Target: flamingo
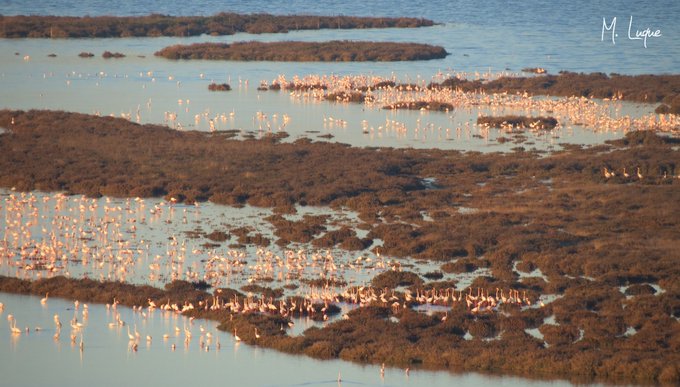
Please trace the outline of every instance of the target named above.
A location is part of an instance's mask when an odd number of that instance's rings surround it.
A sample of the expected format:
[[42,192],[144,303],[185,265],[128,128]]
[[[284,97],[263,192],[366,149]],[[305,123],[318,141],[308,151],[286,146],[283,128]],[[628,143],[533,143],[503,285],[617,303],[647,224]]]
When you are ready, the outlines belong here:
[[236,342],[240,342],[241,340],[241,339],[237,334],[236,329],[234,329],[234,338]]
[[80,330],[83,326],[83,324],[78,322],[77,317],[73,317],[75,318],[71,321],[71,325],[72,329],[76,330]]
[[11,317],[11,322],[10,329],[12,334],[20,334],[21,332],[21,330],[20,329],[16,327],[16,322],[15,318],[11,315],[9,315],[8,318],[9,321]]
[[50,292],[47,292],[45,297],[40,300],[42,301],[40,301],[42,305],[46,305],[48,299],[49,293]]
[[255,338],[258,339],[262,336],[258,333],[258,332],[257,328],[255,328]]
[[130,341],[134,341],[135,340],[135,336],[134,336],[130,333],[129,324],[127,327],[128,336]]

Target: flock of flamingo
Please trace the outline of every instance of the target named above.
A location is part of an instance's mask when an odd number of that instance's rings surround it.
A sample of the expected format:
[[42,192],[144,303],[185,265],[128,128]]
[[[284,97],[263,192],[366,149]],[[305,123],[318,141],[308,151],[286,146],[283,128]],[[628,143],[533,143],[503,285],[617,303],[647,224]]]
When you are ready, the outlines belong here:
[[103,280],[161,284],[178,279],[193,281],[204,280],[216,287],[242,283],[253,283],[269,277],[283,282],[325,276],[331,281],[341,272],[345,274],[351,271],[366,276],[372,272],[379,272],[397,263],[383,258],[359,257],[347,262],[337,262],[337,255],[330,252],[287,251],[280,255],[262,248],[250,255],[247,250],[206,248],[198,238],[182,237],[184,233],[196,233],[191,228],[198,224],[205,226],[211,223],[211,217],[221,217],[225,214],[203,214],[201,206],[177,205],[171,201],[134,199],[113,200],[109,198],[97,199],[59,194],[25,193],[9,192],[0,205],[4,230],[0,244],[0,266],[7,273],[20,278],[36,278],[61,274],[66,276],[75,275]]
[[[330,303],[345,303],[361,307],[376,302],[398,308],[415,304],[452,306],[463,301],[471,313],[494,312],[500,304],[528,306],[532,303],[526,295],[520,296],[516,290],[496,290],[495,296],[484,289],[478,289],[476,294],[460,280],[457,288],[405,290],[402,295],[388,289],[375,289],[368,282],[373,275],[392,270],[401,271],[400,263],[378,254],[344,259],[330,251],[285,250],[282,255],[260,247],[251,255],[248,250],[224,249],[207,250],[195,241],[161,233],[162,239],[155,241],[140,228],[173,223],[189,224],[187,217],[199,221],[188,209],[199,213],[201,208],[190,206],[178,206],[172,202],[147,203],[144,199],[94,199],[60,194],[18,193],[10,191],[4,198],[2,207],[5,232],[0,243],[0,267],[9,275],[27,278],[60,275],[95,278],[112,281],[132,281],[163,284],[176,278],[191,281],[203,280],[215,287],[236,286],[275,280],[282,284],[294,284],[295,293],[276,301],[248,293],[247,297],[226,299],[217,291],[212,301],[199,305],[149,302],[148,308],[179,313],[195,308],[216,310],[223,309],[235,313],[279,313],[284,316],[310,316],[328,320],[326,309]],[[299,286],[306,279],[322,279],[321,283]],[[325,305],[320,309],[314,307],[317,302]]]
[[[568,97],[552,98],[531,96],[527,93],[519,94],[501,93],[469,92],[448,88],[427,88],[429,81],[440,82],[450,78],[488,80],[508,75],[504,73],[491,74],[445,73],[438,72],[429,80],[419,77],[412,83],[408,81],[403,85],[394,84],[398,81],[394,75],[390,78],[362,75],[309,75],[302,77],[295,76],[292,80],[281,74],[271,82],[288,91],[292,99],[306,101],[325,101],[329,95],[341,95],[346,97],[336,97],[336,102],[349,102],[350,94],[362,92],[366,95],[362,103],[367,108],[382,108],[413,104],[424,101],[427,105],[420,110],[428,110],[429,104],[450,104],[454,110],[444,112],[450,119],[452,123],[451,127],[437,126],[436,131],[449,133],[474,128],[478,130],[484,138],[488,136],[489,127],[472,122],[455,122],[455,110],[478,110],[478,116],[483,113],[491,116],[518,112],[528,115],[551,115],[558,119],[559,126],[569,129],[577,125],[596,132],[625,132],[636,129],[640,130],[644,129],[676,133],[680,124],[680,119],[674,115],[656,114],[652,112],[636,117],[623,113],[623,106],[618,96],[600,101],[584,97]],[[390,119],[383,125],[368,127],[362,122],[364,132],[380,132],[389,130]],[[414,133],[434,128],[429,125],[421,125],[418,119],[416,127],[412,129]],[[395,122],[392,129],[402,132],[409,132],[407,126],[402,123]],[[545,131],[538,128],[527,128],[538,134]],[[512,132],[513,128],[509,126],[501,129],[506,132]]]
[[[386,77],[370,75],[313,75],[287,77],[281,74],[270,82],[262,80],[261,84],[278,85],[283,90],[288,92],[293,101],[306,103],[327,101],[329,95],[337,95],[336,102],[349,103],[351,94],[360,92],[364,94],[363,108],[373,110],[419,103],[426,103],[421,109],[427,112],[429,104],[449,104],[452,110],[417,118],[414,125],[394,119],[387,114],[384,122],[370,122],[365,119],[354,122],[324,114],[323,122],[318,123],[327,129],[355,127],[371,138],[390,136],[423,140],[429,139],[450,140],[464,136],[469,139],[474,135],[489,141],[493,129],[486,124],[476,124],[475,116],[511,114],[530,115],[551,115],[560,122],[554,132],[564,130],[568,133],[578,127],[591,132],[616,132],[625,133],[631,130],[653,130],[663,132],[677,133],[680,121],[677,115],[655,114],[650,107],[646,113],[633,113],[626,108],[618,96],[601,100],[583,97],[554,97],[532,96],[528,94],[469,92],[448,88],[430,88],[426,86],[431,82],[441,82],[449,78],[490,80],[511,75],[505,72],[495,73],[438,72],[429,78],[419,76],[414,79],[406,78],[403,85],[399,85],[397,76]],[[177,130],[193,128],[210,131],[234,129],[246,123],[236,120],[236,110],[217,112],[206,109],[196,112],[190,98],[179,98],[177,102],[179,110],[166,110],[163,114],[163,123]],[[269,114],[258,110],[251,118],[251,128],[261,134],[286,130],[292,119],[288,113],[275,113]],[[509,125],[500,129],[501,133],[530,132],[537,138],[552,133],[540,128],[517,129]],[[142,123],[141,103],[133,114],[132,110],[120,113],[120,117]],[[158,79],[153,72],[141,72],[139,76],[153,83]],[[248,89],[248,82],[238,78],[238,92]],[[146,103],[147,112],[151,110],[152,102],[150,97]],[[108,74],[103,72],[96,74],[97,78],[107,78]],[[72,73],[70,77],[82,77],[83,74]],[[167,76],[168,80],[174,82],[174,76]],[[205,79],[205,74],[200,74],[199,79]],[[98,109],[95,115],[102,115]]]
[[[310,75],[289,79],[284,75],[280,75],[270,83],[288,91],[293,101],[308,102],[327,101],[329,96],[336,95],[335,102],[349,103],[352,93],[364,93],[363,106],[367,109],[391,108],[424,102],[426,106],[419,109],[427,112],[429,104],[449,104],[454,110],[438,113],[446,116],[448,124],[425,122],[418,117],[414,127],[387,116],[384,123],[369,124],[365,119],[359,122],[362,133],[371,137],[392,134],[399,138],[425,139],[434,137],[448,140],[477,132],[481,138],[488,140],[492,129],[487,125],[478,124],[473,120],[457,117],[457,112],[462,111],[488,115],[515,114],[555,116],[559,123],[556,130],[565,129],[570,132],[574,127],[581,127],[594,132],[626,132],[630,130],[650,130],[677,133],[680,121],[675,115],[656,114],[652,112],[636,116],[624,113],[624,108],[619,95],[609,99],[598,100],[584,97],[535,97],[528,94],[469,92],[448,88],[427,88],[429,82],[426,78],[418,77],[413,84],[408,82],[404,85],[393,85],[397,80],[396,76],[386,77],[359,75]],[[290,119],[284,119],[283,124],[277,123],[275,114],[269,121],[266,114],[259,111],[253,119],[253,127],[261,131],[283,131]],[[442,81],[451,77],[488,80],[509,75],[504,73],[491,74],[445,73],[438,72],[429,81]],[[210,122],[210,130],[214,131],[216,122],[229,123],[233,126],[234,110],[228,114],[218,114],[211,118],[207,112],[195,116],[195,126],[200,126],[201,118]],[[347,120],[324,115],[323,128],[330,129],[337,127],[345,128],[349,125]],[[538,137],[550,132],[537,127],[523,128]],[[177,128],[176,113],[166,113],[166,122]],[[518,132],[517,128],[508,125],[499,129],[505,133]]]
[[[122,329],[126,329],[128,340],[128,350],[136,352],[141,341],[145,341],[148,347],[152,344],[152,334],[142,335],[137,328],[137,322],[133,323],[134,330],[130,331],[130,325],[124,321],[118,308],[118,302],[114,299],[112,304],[106,304],[106,311],[109,321],[107,325],[109,329],[118,332]],[[80,351],[84,351],[85,345],[83,336],[89,325],[89,309],[88,304],[82,304],[77,300],[73,302],[73,308],[66,308],[73,311],[73,316],[69,323],[70,328],[69,339],[71,344],[78,347]],[[167,333],[163,334],[162,338],[165,342],[172,338],[177,339],[183,338],[184,346],[189,348],[194,330],[194,318],[185,319],[181,330],[175,321],[174,329]],[[218,350],[222,347],[217,333],[213,334],[200,324],[198,338],[200,350],[209,351],[212,345]],[[32,328],[27,325],[23,328],[18,328],[16,317],[12,314],[8,314],[7,319],[11,335],[18,336],[23,334],[28,335],[32,331],[39,332],[47,330],[39,325]],[[148,319],[152,318],[155,307],[150,303],[148,309],[133,307],[133,319],[146,323]],[[60,341],[63,326],[59,314],[55,313],[53,317],[54,327],[52,337],[56,343]],[[43,308],[47,307],[48,293],[40,302]],[[0,313],[4,312],[4,304],[0,302]],[[169,346],[173,351],[177,348],[174,343]],[[162,317],[166,318],[170,316],[166,314]],[[236,339],[237,344],[241,339]]]
[[[624,166],[620,172],[620,174],[613,169],[610,170],[606,165],[603,169],[603,175],[605,179],[609,179],[614,178],[618,176],[626,180],[631,180],[635,179],[642,180],[646,177],[642,173],[640,167],[636,167],[636,172],[633,174],[628,172]],[[673,178],[680,179],[680,174],[676,175],[669,175],[667,171],[663,171],[662,179],[666,179]],[[654,176],[655,179],[658,176]]]
[[[181,226],[187,228],[196,223],[209,224],[198,206],[179,206],[170,201],[149,201],[142,199],[93,199],[80,196],[67,196],[62,194],[20,193],[9,191],[0,207],[4,229],[0,243],[0,265],[6,273],[21,278],[37,278],[62,274],[88,277],[103,280],[162,284],[177,279],[193,281],[203,280],[215,287],[253,283],[265,280],[274,280],[286,284],[304,279],[325,279],[329,284],[346,282],[352,285],[363,285],[374,275],[389,270],[399,270],[401,264],[378,253],[374,255],[343,256],[331,251],[286,250],[280,253],[260,247],[252,253],[243,249],[209,249],[195,238],[182,238]],[[301,293],[317,293],[311,285]]]
[[[415,295],[409,289],[405,290],[402,298],[386,289],[377,291],[371,286],[345,290],[342,294],[314,294],[302,299],[284,299],[275,304],[271,298],[268,303],[264,297],[258,300],[250,296],[242,300],[235,296],[227,302],[218,295],[214,296],[211,302],[202,302],[195,307],[213,310],[226,310],[233,314],[240,313],[279,313],[285,317],[292,317],[293,313],[305,314],[309,317],[317,313],[313,303],[314,299],[326,300],[324,306],[318,313],[323,313],[323,321],[330,320],[325,313],[330,302],[347,302],[355,304],[360,307],[374,303],[381,303],[386,306],[390,305],[394,308],[408,307],[406,303],[415,302],[427,305],[442,305],[451,306],[458,302],[465,302],[467,309],[472,313],[492,312],[502,304],[530,307],[532,303],[525,292],[520,296],[519,290],[509,290],[508,295],[501,289],[496,288],[495,297],[480,287],[475,295],[471,287],[466,294],[451,288],[426,291],[417,290]],[[149,347],[153,340],[150,334],[144,336],[138,331],[136,321],[132,332],[129,324],[122,319],[118,307],[118,301],[114,298],[112,303],[106,305],[106,312],[109,319],[108,328],[116,330],[125,327],[129,339],[128,346],[131,351],[137,351],[140,341],[145,340]],[[83,333],[88,326],[89,314],[88,304],[82,304],[77,299],[73,303],[73,316],[69,323],[71,330],[69,336],[71,344],[78,345],[80,352],[84,350]],[[146,306],[132,306],[133,318],[145,321],[153,316],[157,309],[166,317],[180,314],[195,308],[193,304],[186,302],[181,308],[174,304],[166,303],[158,305],[149,298]],[[182,328],[175,324],[174,329],[162,336],[165,342],[172,336],[178,338],[183,334],[185,347],[188,347],[193,336],[194,317],[185,319]],[[214,346],[218,351],[221,347],[219,336],[199,325],[199,348],[208,352],[215,338]],[[17,327],[16,317],[8,313],[7,318],[11,335],[29,334],[31,329],[27,326],[23,329]],[[63,325],[58,314],[53,314],[54,328],[53,339],[59,342]],[[47,306],[49,292],[40,301],[43,308]],[[235,343],[239,343],[241,339],[234,328],[233,334]],[[261,339],[261,333],[255,328],[255,339]],[[32,329],[37,332],[44,330],[41,326],[37,326]],[[0,313],[4,312],[4,304],[0,302]],[[349,315],[343,314],[342,319],[350,319]],[[170,348],[174,351],[177,346],[173,343]],[[446,321],[448,313],[440,319]],[[287,324],[291,327],[295,324],[291,321]],[[289,328],[282,325],[281,330]],[[539,301],[541,308],[544,301]]]

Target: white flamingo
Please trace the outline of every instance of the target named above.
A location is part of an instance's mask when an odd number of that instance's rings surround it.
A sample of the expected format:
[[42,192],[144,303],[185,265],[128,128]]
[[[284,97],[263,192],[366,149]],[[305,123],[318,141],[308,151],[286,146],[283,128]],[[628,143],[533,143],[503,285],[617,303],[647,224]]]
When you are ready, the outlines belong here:
[[21,330],[20,329],[16,327],[16,319],[12,316],[14,315],[9,315],[7,320],[11,320],[10,329],[11,333],[14,334],[20,334],[21,332]]

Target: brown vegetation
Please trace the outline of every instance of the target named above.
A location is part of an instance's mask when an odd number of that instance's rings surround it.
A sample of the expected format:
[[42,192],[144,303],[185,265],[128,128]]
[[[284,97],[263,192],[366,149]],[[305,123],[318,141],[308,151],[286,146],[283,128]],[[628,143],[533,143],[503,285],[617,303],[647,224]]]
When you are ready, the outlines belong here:
[[212,83],[208,86],[209,91],[229,91],[231,90],[231,86],[229,84],[225,83],[220,84]]
[[78,300],[82,302],[113,303],[114,298],[122,305],[130,307],[135,306],[146,306],[148,298],[156,301],[159,305],[170,300],[181,305],[186,301],[197,304],[210,298],[210,294],[206,292],[205,283],[194,283],[177,280],[167,284],[165,290],[146,285],[134,285],[115,281],[105,282],[89,279],[72,279],[61,276],[33,281],[28,281],[10,277],[0,276],[0,291],[4,292],[22,294],[40,294],[49,292],[50,296]]
[[538,67],[534,67],[530,68],[528,67],[526,68],[522,68],[522,72],[532,73],[539,74],[544,74],[547,72],[544,68]]
[[169,59],[199,59],[245,61],[325,61],[336,62],[359,61],[401,61],[424,60],[444,58],[447,54],[443,47],[416,43],[378,42],[347,41],[311,42],[290,41],[276,42],[266,42],[248,41],[250,42],[220,43],[197,43],[189,45],[177,45],[166,47],[154,54]]
[[[444,322],[441,315],[426,316],[404,308],[392,309],[379,303],[350,312],[349,319],[331,323],[323,329],[313,328],[300,337],[290,337],[279,329],[287,321],[280,316],[249,314],[222,322],[224,330],[236,327],[244,341],[292,353],[411,367],[482,371],[641,383],[659,382],[678,383],[680,358],[680,217],[680,159],[679,140],[649,132],[632,132],[618,140],[592,147],[570,146],[552,154],[525,151],[502,154],[436,150],[353,148],[345,145],[301,140],[286,145],[273,139],[236,141],[206,133],[174,131],[160,126],[134,124],[126,120],[71,113],[40,111],[0,111],[0,126],[9,130],[0,136],[0,185],[25,190],[56,190],[93,195],[138,196],[162,196],[171,192],[188,201],[198,200],[286,208],[292,205],[324,205],[356,211],[368,235],[366,242],[381,239],[380,254],[391,257],[408,257],[441,262],[442,272],[469,272],[483,267],[488,273],[471,284],[488,290],[512,288],[527,292],[534,302],[540,293],[562,296],[542,308],[502,308],[503,313],[472,315],[461,304],[450,309]],[[269,218],[282,245],[289,241],[306,241],[329,247],[356,237],[350,230],[338,226],[329,235],[326,217],[311,216],[292,222],[276,214]],[[420,274],[394,271],[374,279],[376,285],[387,287],[409,282],[419,287]],[[26,289],[34,286],[13,278],[3,289]],[[514,267],[523,272],[540,270],[544,277],[520,278]],[[548,345],[523,331],[538,327]],[[256,230],[233,230],[231,235],[252,237]],[[422,287],[449,287],[451,282],[423,283]],[[543,319],[553,315],[558,327],[543,323]],[[258,341],[252,333],[255,326],[264,334]],[[460,207],[473,208],[477,212],[459,212]],[[617,174],[606,178],[603,167]],[[424,220],[422,213],[430,214],[435,221]],[[35,294],[54,291],[42,287]],[[637,333],[624,335],[629,326]],[[462,338],[469,331],[472,341]],[[659,293],[649,284],[662,287]],[[98,289],[93,281],[86,286]]]
[[213,16],[173,16],[154,14],[146,16],[125,17],[105,16],[92,17],[50,16],[0,16],[0,38],[83,38],[167,36],[230,35],[240,32],[255,33],[283,33],[296,30],[385,28],[412,28],[435,25],[431,20],[415,18],[393,18],[337,16],[285,15],[252,14],[219,13]]
[[376,288],[388,288],[393,289],[402,286],[419,286],[423,284],[423,280],[416,274],[408,271],[387,271],[374,277],[371,284]]
[[125,55],[121,53],[117,52],[113,53],[109,51],[105,51],[102,55],[102,57],[106,59],[113,58],[121,58],[125,57]]
[[655,109],[655,113],[660,114],[671,114],[680,115],[680,93],[674,100],[670,106],[666,104],[661,104]]

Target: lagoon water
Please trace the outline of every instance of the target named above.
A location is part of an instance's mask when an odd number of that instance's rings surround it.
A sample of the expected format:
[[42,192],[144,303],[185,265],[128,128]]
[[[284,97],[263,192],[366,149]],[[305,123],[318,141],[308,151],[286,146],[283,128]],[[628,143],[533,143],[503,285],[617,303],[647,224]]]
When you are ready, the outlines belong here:
[[[388,6],[385,2],[351,2],[338,7],[306,2],[241,2],[226,6],[220,2],[199,2],[186,6],[171,2],[149,2],[131,7],[129,2],[79,3],[63,0],[30,3],[5,1],[0,6],[1,14],[137,15],[155,12],[177,15],[209,15],[219,12],[322,13],[331,8],[333,14],[344,14],[428,17],[442,24],[430,28],[410,29],[293,31],[286,34],[237,35],[220,37],[100,39],[7,39],[0,41],[0,100],[3,108],[25,109],[40,108],[129,117],[142,123],[156,123],[184,129],[208,130],[211,117],[219,129],[239,129],[242,134],[261,136],[269,131],[284,130],[291,135],[286,141],[304,137],[319,141],[327,141],[319,135],[332,135],[331,140],[358,146],[380,146],[454,149],[484,151],[506,151],[515,146],[512,142],[500,143],[493,141],[502,134],[497,131],[486,133],[466,129],[474,124],[478,113],[489,114],[485,108],[464,108],[448,114],[436,112],[390,111],[360,105],[306,101],[290,98],[286,92],[258,92],[259,81],[271,81],[281,74],[286,76],[371,74],[411,82],[441,80],[448,74],[460,74],[470,78],[499,73],[520,74],[522,68],[540,66],[553,73],[561,70],[631,74],[646,73],[671,73],[680,68],[680,26],[675,21],[680,12],[680,4],[670,1],[637,10],[634,2],[612,2],[595,6],[579,1],[549,7],[535,2],[478,4],[462,2],[411,2]],[[425,42],[444,46],[451,55],[441,60],[385,63],[331,63],[172,61],[153,56],[155,52],[168,45],[210,41],[225,42],[248,40],[329,40],[333,39],[408,41]],[[622,136],[621,132],[604,132],[596,128],[573,125],[533,137],[526,148],[555,149],[561,142],[591,144]],[[662,30],[662,37],[650,39],[646,48],[638,41],[621,38],[616,44],[602,40],[602,18],[618,18],[618,28],[626,30],[629,15],[643,25]],[[619,103],[611,109],[635,117],[653,112],[654,105]],[[235,90],[225,93],[207,92],[209,82],[229,82]],[[380,130],[389,121],[404,124],[408,132]],[[125,53],[123,59],[103,59],[100,54],[105,50]],[[343,120],[347,125],[325,124],[326,117]],[[79,52],[92,52],[96,57],[84,59],[78,57]],[[285,114],[291,119],[283,129],[281,117]],[[365,133],[361,126],[364,119],[371,132]],[[257,120],[258,113],[265,114],[267,120]]]
[[[211,15],[221,11],[247,13],[409,16],[430,18],[442,25],[418,29],[294,31],[286,34],[112,39],[0,39],[0,108],[68,110],[92,114],[139,117],[139,121],[186,129],[208,130],[208,117],[232,117],[216,121],[217,129],[236,129],[242,135],[260,136],[279,127],[284,113],[291,118],[284,130],[290,134],[289,142],[304,136],[317,141],[337,141],[359,146],[381,146],[492,151],[508,150],[517,145],[492,141],[503,134],[497,131],[482,136],[474,129],[449,134],[439,129],[473,124],[481,109],[465,109],[450,113],[399,111],[395,112],[355,105],[293,100],[284,92],[257,92],[259,81],[270,81],[279,75],[335,74],[340,75],[372,74],[406,81],[430,81],[438,74],[463,74],[472,78],[489,73],[519,73],[523,67],[543,67],[553,74],[561,70],[631,74],[676,72],[680,67],[680,2],[669,0],[643,6],[634,1],[544,3],[536,1],[508,2],[443,1],[373,2],[281,1],[261,2],[99,1],[49,0],[32,2],[5,0],[0,1],[0,14],[113,15],[143,15],[154,13],[177,15]],[[377,366],[364,366],[338,361],[318,361],[234,343],[229,333],[216,332],[214,322],[194,321],[193,331],[201,324],[220,338],[222,349],[200,350],[197,337],[187,346],[170,331],[189,323],[182,317],[155,312],[145,319],[128,308],[119,308],[122,319],[154,338],[150,346],[142,339],[138,352],[130,351],[124,328],[108,328],[112,313],[100,305],[90,305],[89,319],[83,332],[84,352],[70,342],[66,328],[58,342],[54,342],[52,316],[57,312],[66,323],[74,314],[72,301],[51,298],[44,307],[37,297],[0,294],[5,307],[0,316],[0,370],[3,385],[112,385],[151,383],[181,385],[190,383],[277,386],[304,385],[336,385],[339,372],[345,385],[391,386],[410,385],[447,386],[451,385],[560,386],[570,383],[415,370],[407,377],[402,370],[388,369],[383,380]],[[330,40],[334,39],[412,41],[443,45],[450,54],[446,59],[418,62],[372,63],[286,63],[262,62],[170,61],[152,55],[167,45],[209,41],[228,42],[247,40]],[[146,267],[167,250],[167,237],[180,236],[202,224],[207,232],[220,227],[247,225],[270,237],[271,231],[262,219],[272,212],[266,209],[220,207],[209,204],[199,208],[177,206],[172,216],[168,210],[154,220],[147,211],[162,202],[156,199],[128,217],[149,217],[146,227],[137,238],[125,233],[128,240],[151,242],[127,281],[161,286],[171,278],[172,272],[153,273]],[[621,132],[604,132],[591,127],[574,126],[531,137],[531,148],[554,149],[562,142],[591,144],[622,136]],[[117,279],[115,266],[96,271],[92,263],[68,267],[70,276]],[[634,28],[660,29],[663,37],[649,39],[645,49],[641,41],[626,39],[629,17],[633,16]],[[616,102],[611,104],[612,115],[627,114],[638,117],[653,111],[653,105]],[[362,132],[362,120],[376,129],[387,120],[402,122],[409,128],[406,134],[387,131]],[[617,44],[602,38],[602,18],[608,21],[617,16]],[[33,225],[33,236],[38,239],[56,215],[48,204],[42,213],[48,219]],[[188,258],[185,270],[205,275],[198,263],[209,256],[203,250]],[[2,191],[0,241],[9,239],[5,212],[9,191]],[[10,335],[6,316],[13,313],[19,327],[30,327],[29,334]],[[211,82],[229,82],[235,90],[227,93],[209,93],[206,86]],[[0,274],[23,276],[9,258],[0,262]],[[321,209],[298,209],[301,213],[325,214],[352,219],[353,214]],[[124,200],[101,198],[97,205],[126,207]],[[103,60],[102,51],[123,52],[126,58]],[[236,288],[250,277],[240,272],[231,279]],[[433,269],[422,262],[411,262],[421,274]],[[348,122],[345,126],[324,123],[328,116]],[[188,251],[200,250],[199,242],[188,240]],[[363,282],[369,277],[347,274],[352,281]],[[77,56],[83,50],[96,56],[86,60]],[[78,209],[77,196],[65,208]],[[253,263],[254,249],[248,249],[249,263]],[[91,241],[89,248],[106,248]],[[166,342],[161,338],[165,332],[172,336]],[[182,213],[187,213],[188,223],[182,223]],[[261,113],[268,117],[265,121],[256,119]],[[413,131],[418,124],[429,129]],[[34,332],[35,326],[42,326],[44,331]],[[330,140],[317,137],[332,134]],[[346,263],[357,257],[345,256]]]
[[[407,376],[403,370],[387,368],[382,378],[378,366],[366,366],[340,361],[320,361],[301,356],[287,355],[235,342],[231,334],[218,331],[214,322],[195,320],[192,325],[186,318],[157,310],[146,317],[128,308],[118,308],[125,326],[108,327],[115,313],[101,305],[89,304],[88,320],[82,320],[82,303],[76,313],[72,302],[51,297],[45,306],[40,304],[40,297],[11,295],[0,293],[0,300],[6,307],[0,314],[0,367],[3,385],[12,386],[60,385],[79,386],[112,386],[149,384],[164,385],[221,384],[247,386],[307,386],[330,385],[389,386],[517,386],[565,386],[570,384],[559,381],[534,381],[512,377],[495,377],[470,373],[457,375],[444,372],[413,371]],[[83,352],[79,350],[80,334],[77,334],[76,343],[70,343],[68,323],[75,313],[82,322]],[[7,315],[13,313],[19,328],[29,327],[30,333],[11,334],[8,328]],[[136,328],[141,336],[137,352],[131,349],[127,335],[128,326],[133,333]],[[60,339],[52,339],[55,332],[53,315],[58,313],[64,325]],[[185,326],[193,332],[192,340],[186,345],[183,334],[175,336],[174,327],[183,330]],[[200,346],[200,327],[213,335],[210,343],[206,337],[207,351]],[[148,334],[153,338],[149,344],[145,338]],[[169,334],[169,339],[163,339],[163,334]],[[337,383],[339,373],[343,383]],[[42,331],[35,331],[36,326],[42,327]],[[220,349],[215,348],[219,339]]]

